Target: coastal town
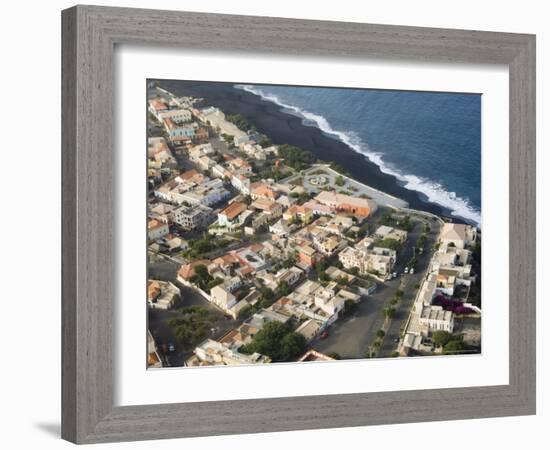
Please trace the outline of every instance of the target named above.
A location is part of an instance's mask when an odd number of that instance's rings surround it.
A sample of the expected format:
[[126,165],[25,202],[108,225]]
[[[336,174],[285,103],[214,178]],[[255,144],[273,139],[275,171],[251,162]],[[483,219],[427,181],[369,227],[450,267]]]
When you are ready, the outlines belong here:
[[253,119],[223,111],[199,98],[179,96],[150,81],[147,94],[148,273],[147,296],[147,364],[149,368],[259,364],[394,357],[475,354],[481,353],[481,232],[477,227],[412,208],[404,201],[350,177],[346,170],[330,161],[319,161],[311,151],[283,143],[273,143],[269,136],[256,129]]

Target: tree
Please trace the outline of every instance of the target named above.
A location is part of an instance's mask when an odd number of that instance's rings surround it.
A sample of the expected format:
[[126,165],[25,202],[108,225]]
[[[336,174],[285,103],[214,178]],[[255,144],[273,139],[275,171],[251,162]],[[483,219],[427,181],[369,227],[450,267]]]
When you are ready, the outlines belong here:
[[273,321],[265,324],[261,330],[253,337],[252,342],[247,345],[242,346],[240,350],[246,353],[252,353],[256,352],[268,356],[274,361],[286,361],[294,358],[303,353],[306,347],[307,343],[304,336],[298,333],[292,332],[287,325],[277,321]]
[[287,360],[292,360],[303,354],[307,346],[307,342],[305,338],[302,334],[294,332],[290,332],[283,338],[281,343],[282,349],[282,360],[289,361]]
[[278,286],[278,290],[281,296],[285,296],[289,294],[291,291],[291,290],[287,282],[285,281],[281,281]]
[[376,336],[381,339],[384,338],[385,334],[385,332],[381,329],[376,332]]
[[285,160],[285,164],[299,171],[307,168],[316,160],[312,152],[297,147],[284,144],[278,147],[278,155]]
[[404,291],[400,289],[397,289],[395,293],[395,296],[399,298],[403,297],[404,293]]
[[400,243],[398,240],[390,238],[386,238],[377,242],[376,245],[379,247],[388,248],[394,250],[395,250],[399,247]]
[[385,309],[384,307],[383,313],[386,320],[391,319],[395,316],[396,311],[395,308],[391,307],[386,307]]
[[450,333],[442,330],[439,330],[432,333],[432,341],[438,346],[442,347],[446,345],[453,337],[454,336]]
[[345,183],[345,181],[342,175],[338,175],[335,179],[335,183],[339,186],[343,186]]
[[263,148],[270,147],[272,144],[272,140],[267,137],[264,136],[259,142],[259,145]]
[[448,342],[444,347],[444,354],[456,354],[461,352],[464,351],[465,347],[464,343],[463,343],[462,339],[453,339]]

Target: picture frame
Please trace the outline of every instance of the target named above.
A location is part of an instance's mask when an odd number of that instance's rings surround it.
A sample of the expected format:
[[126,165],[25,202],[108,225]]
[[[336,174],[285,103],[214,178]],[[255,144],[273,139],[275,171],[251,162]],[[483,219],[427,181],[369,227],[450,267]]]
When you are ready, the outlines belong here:
[[[90,6],[76,6],[62,12],[62,372],[62,438],[77,443],[89,443],[253,433],[534,414],[536,408],[535,295],[535,39],[534,35],[320,21]],[[348,58],[382,58],[479,64],[503,64],[509,67],[510,177],[509,384],[503,385],[369,393],[130,406],[114,406],[113,353],[115,281],[113,212],[117,202],[114,191],[114,49],[119,44],[156,45],[207,51],[216,50]]]

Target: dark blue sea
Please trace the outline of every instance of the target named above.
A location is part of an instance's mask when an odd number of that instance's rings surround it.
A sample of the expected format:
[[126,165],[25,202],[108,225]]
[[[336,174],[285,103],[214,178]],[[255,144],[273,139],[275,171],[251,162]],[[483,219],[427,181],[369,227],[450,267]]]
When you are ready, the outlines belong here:
[[305,125],[319,128],[325,133],[337,138],[378,165],[383,172],[394,175],[405,188],[416,191],[427,200],[449,209],[454,216],[479,225],[481,221],[481,96],[476,94],[438,93],[395,91],[254,85],[236,85],[238,87],[279,105],[283,111],[300,117]]

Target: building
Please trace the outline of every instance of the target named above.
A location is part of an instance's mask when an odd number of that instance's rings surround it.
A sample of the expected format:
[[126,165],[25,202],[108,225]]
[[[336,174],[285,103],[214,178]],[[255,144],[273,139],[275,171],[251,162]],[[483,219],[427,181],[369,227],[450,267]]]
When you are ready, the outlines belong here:
[[445,311],[441,306],[429,305],[423,306],[420,314],[419,321],[423,334],[427,335],[434,331],[445,331],[452,333],[454,329],[454,314],[450,311]]
[[463,224],[445,223],[442,228],[440,235],[440,243],[443,245],[464,249],[466,247],[472,246],[475,244],[477,237],[477,228]]
[[295,331],[295,332],[303,335],[307,341],[312,341],[320,330],[320,326],[317,322],[312,319],[308,319],[301,324]]
[[147,347],[148,355],[147,364],[147,368],[162,368],[162,361],[159,354],[155,341],[150,331],[148,329],[147,334]]
[[171,141],[190,141],[195,135],[195,128],[191,125],[177,124],[171,119],[164,119],[164,125],[165,129]]
[[264,355],[258,353],[248,354],[241,353],[219,342],[209,339],[207,339],[194,349],[194,356],[187,361],[187,366],[221,365],[263,364],[270,363],[271,359]]
[[251,185],[251,190],[250,194],[253,200],[260,198],[268,200],[276,200],[278,196],[278,193],[268,185],[264,183],[258,183],[252,187]]
[[298,219],[304,223],[309,223],[313,218],[313,210],[307,206],[301,205],[293,205],[288,208],[283,214],[283,218],[288,221]]
[[186,230],[192,230],[203,227],[207,225],[212,214],[212,209],[203,205],[199,205],[192,207],[183,205],[173,210],[171,214],[172,221]]
[[208,267],[211,263],[211,261],[207,259],[198,259],[186,264],[182,265],[179,270],[177,276],[177,280],[183,284],[188,285],[190,284],[190,280],[195,276],[195,268],[198,266],[203,266]]
[[169,234],[169,228],[168,224],[155,219],[148,221],[148,239],[151,241],[155,241]]
[[155,280],[149,280],[148,285],[148,304],[150,308],[166,310],[170,309],[180,300],[180,289],[170,282]]
[[333,211],[350,213],[356,216],[367,217],[377,210],[377,204],[372,200],[326,191],[321,191],[315,198],[316,201],[330,207]]
[[236,202],[231,203],[231,204],[218,214],[218,224],[232,229],[241,225],[242,225],[240,218],[243,214],[242,213],[248,209],[246,203]]
[[280,216],[282,213],[282,205],[273,200],[268,199],[260,197],[251,203],[250,207],[257,210],[261,211],[267,215],[272,218]]
[[246,195],[250,194],[250,179],[245,176],[241,174],[233,174],[231,178],[231,184],[239,191],[243,194]]
[[307,351],[303,356],[298,359],[299,362],[309,362],[330,361],[334,361],[335,359],[331,357],[312,349],[312,350]]
[[190,122],[192,119],[192,115],[190,111],[186,109],[173,109],[169,110],[161,111],[157,113],[157,117],[162,123],[165,119],[169,119],[176,123]]
[[355,267],[359,269],[359,273],[364,274],[369,273],[385,277],[391,273],[396,261],[396,254],[395,250],[380,247],[362,248],[358,248],[346,247],[338,256],[339,260],[346,269],[351,269]]
[[153,100],[149,100],[149,107],[148,109],[150,113],[154,115],[157,119],[157,120],[161,121],[161,119],[159,119],[158,114],[167,111],[168,109],[167,105],[162,101],[159,99],[151,99]]
[[210,301],[216,305],[225,312],[229,312],[232,307],[237,303],[236,297],[230,292],[228,288],[219,285],[214,287],[210,291]]
[[383,225],[377,228],[373,235],[375,238],[382,239],[391,239],[402,243],[406,241],[408,235],[406,231]]

